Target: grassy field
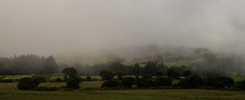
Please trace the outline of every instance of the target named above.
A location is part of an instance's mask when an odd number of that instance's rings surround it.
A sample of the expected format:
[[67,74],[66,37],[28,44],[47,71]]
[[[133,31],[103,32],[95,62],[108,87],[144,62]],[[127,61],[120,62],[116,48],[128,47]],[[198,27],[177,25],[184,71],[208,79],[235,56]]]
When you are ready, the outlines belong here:
[[[188,66],[194,63],[199,62],[204,60],[202,59],[197,59],[195,60],[189,60],[179,61],[169,62],[165,62],[164,64],[169,67],[174,66],[180,66],[184,65]],[[140,64],[140,67],[144,68],[146,64]]]
[[[102,81],[94,81],[90,82],[84,82],[79,85],[83,88],[77,90],[69,91],[60,90],[56,91],[26,91],[16,90],[16,83],[0,83],[0,100],[244,100],[245,98],[245,91],[232,91],[210,90],[100,90],[100,86],[102,83]],[[40,85],[43,86],[51,86],[60,87],[65,85],[65,83],[44,83]]]

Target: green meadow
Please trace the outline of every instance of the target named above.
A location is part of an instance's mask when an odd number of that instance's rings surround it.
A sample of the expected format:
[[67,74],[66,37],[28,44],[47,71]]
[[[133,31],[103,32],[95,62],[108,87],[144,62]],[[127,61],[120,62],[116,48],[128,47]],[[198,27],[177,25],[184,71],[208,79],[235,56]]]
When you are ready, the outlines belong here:
[[[27,90],[29,91],[17,90],[16,87],[17,83],[0,83],[0,100],[244,100],[245,98],[245,91],[236,91],[214,90],[197,90],[193,89],[187,90],[180,89],[166,90],[155,90],[149,89],[141,90],[143,89],[127,90],[104,90],[100,89],[100,85],[104,82],[102,81],[91,81],[89,82],[83,82],[80,84],[81,88],[80,89],[70,90],[66,90],[60,89],[57,91],[35,91]],[[41,86],[60,87],[65,86],[65,83],[42,83]]]

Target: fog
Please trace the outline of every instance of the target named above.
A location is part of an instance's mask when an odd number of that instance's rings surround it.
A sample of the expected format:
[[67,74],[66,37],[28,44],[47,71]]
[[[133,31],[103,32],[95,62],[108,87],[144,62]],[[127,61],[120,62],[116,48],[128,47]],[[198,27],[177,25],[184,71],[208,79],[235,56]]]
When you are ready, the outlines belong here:
[[[0,56],[7,57],[15,55],[26,54],[53,55],[56,57],[67,57],[67,59],[78,58],[81,56],[86,56],[87,58],[97,56],[103,56],[115,50],[126,52],[125,48],[143,47],[150,45],[157,45],[161,47],[172,46],[180,47],[207,48],[215,51],[229,53],[244,54],[245,47],[243,43],[245,43],[245,23],[244,0],[0,0]],[[58,59],[61,61],[66,61],[63,59]]]

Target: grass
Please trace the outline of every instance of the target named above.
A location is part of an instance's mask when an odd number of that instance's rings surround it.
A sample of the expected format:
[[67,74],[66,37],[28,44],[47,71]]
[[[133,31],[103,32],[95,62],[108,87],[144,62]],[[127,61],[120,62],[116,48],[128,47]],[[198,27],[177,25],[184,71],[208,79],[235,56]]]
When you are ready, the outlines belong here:
[[[188,66],[194,63],[202,61],[204,59],[197,59],[193,60],[187,60],[179,61],[169,62],[165,62],[164,64],[169,67],[174,66],[182,66],[183,65]],[[139,64],[141,68],[144,68],[146,64]]]
[[[94,81],[92,82],[84,82],[79,85],[83,88],[77,89],[78,90],[68,91],[61,90],[55,91],[26,91],[16,90],[16,83],[0,83],[0,100],[244,100],[245,98],[245,91],[233,91],[211,90],[197,90],[193,89],[187,90],[140,90],[142,89],[136,90],[100,90],[99,88],[102,83],[102,81]],[[45,86],[53,86],[58,87],[63,86],[66,84],[64,83],[46,83],[40,85]],[[93,90],[89,90],[83,89],[86,88],[94,88]]]
[[245,77],[243,76],[232,76],[232,78],[233,78],[235,82],[245,80]]

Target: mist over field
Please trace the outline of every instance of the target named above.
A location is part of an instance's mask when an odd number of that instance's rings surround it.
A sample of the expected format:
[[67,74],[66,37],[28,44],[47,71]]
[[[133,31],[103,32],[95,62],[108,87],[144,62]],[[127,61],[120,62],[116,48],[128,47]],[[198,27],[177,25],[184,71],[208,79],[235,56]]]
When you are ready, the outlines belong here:
[[[72,0],[0,0],[0,57],[7,57],[24,54],[54,55],[58,62],[75,62],[91,60],[96,61],[109,56],[121,56],[124,58],[130,57],[135,58],[147,55],[151,55],[152,52],[147,52],[147,47],[155,46],[165,50],[169,47],[174,48],[207,48],[215,52],[241,55],[245,55],[244,51],[245,23],[244,0],[157,0]],[[164,51],[160,50],[151,50],[154,54]]]

